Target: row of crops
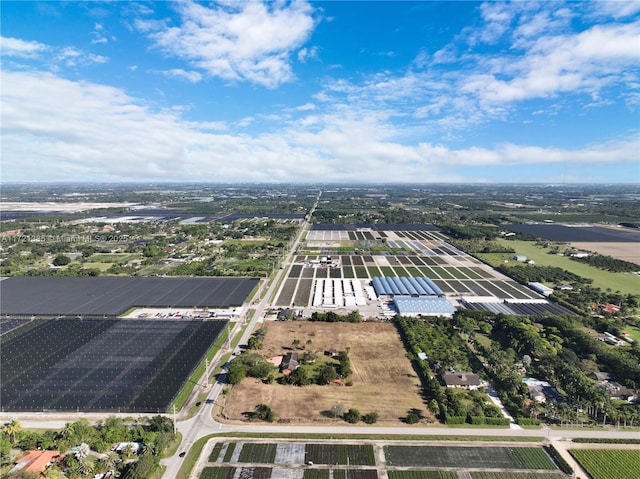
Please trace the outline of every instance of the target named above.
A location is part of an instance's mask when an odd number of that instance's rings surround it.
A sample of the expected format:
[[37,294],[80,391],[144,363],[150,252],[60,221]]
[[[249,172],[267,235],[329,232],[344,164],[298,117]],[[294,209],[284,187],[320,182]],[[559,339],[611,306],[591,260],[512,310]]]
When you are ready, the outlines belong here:
[[200,479],[306,479],[378,479],[378,474],[376,470],[370,469],[353,469],[349,470],[341,469],[320,469],[288,470],[275,468],[261,467],[235,467],[223,466],[221,467],[205,467],[200,476]]
[[640,450],[581,449],[569,450],[570,453],[586,471],[592,479],[638,479],[640,476]]
[[463,464],[468,468],[515,469],[550,470],[556,470],[556,465],[541,447],[483,447],[461,446],[452,447],[448,446],[400,446],[388,445],[383,448],[386,459],[387,465],[402,467],[456,468]]
[[457,471],[461,466],[466,469],[464,477],[474,479],[559,479],[564,477],[542,447],[480,446],[435,446],[393,445],[375,446],[371,444],[347,444],[284,442],[279,443],[241,442],[219,442],[214,444],[208,457],[207,465],[199,479],[236,478],[257,479],[261,478],[314,479],[378,479],[376,455],[377,453],[389,479],[460,479]]
[[360,445],[348,444],[322,444],[282,443],[278,444],[272,443],[216,443],[213,448],[208,460],[212,463],[243,463],[266,464],[315,464],[361,466],[375,466],[374,448],[371,444]]
[[0,399],[4,409],[9,411],[32,410],[149,412],[164,412],[225,326],[223,321],[166,321],[103,319],[63,319],[52,320],[33,320],[23,327],[12,330],[2,341],[0,352]]

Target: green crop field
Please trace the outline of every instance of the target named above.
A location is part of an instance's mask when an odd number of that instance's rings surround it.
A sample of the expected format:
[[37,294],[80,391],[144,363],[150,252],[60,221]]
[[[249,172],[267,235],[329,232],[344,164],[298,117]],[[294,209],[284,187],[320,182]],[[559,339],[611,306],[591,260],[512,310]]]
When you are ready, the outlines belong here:
[[542,448],[536,447],[468,447],[464,446],[458,447],[436,446],[383,446],[388,465],[404,467],[459,467],[460,463],[472,468],[521,469],[544,469],[555,470],[556,466]]
[[235,468],[231,467],[205,467],[199,477],[199,479],[225,479],[232,478],[235,472]]
[[561,479],[567,477],[560,472],[529,472],[523,471],[515,472],[497,472],[477,471],[475,472],[471,472],[472,479]]
[[[496,240],[503,245],[514,248],[517,255],[523,255],[532,260],[538,265],[559,267],[585,278],[592,278],[594,286],[605,290],[609,288],[613,291],[619,291],[624,294],[636,294],[640,289],[640,276],[624,273],[614,273],[598,269],[589,265],[575,261],[561,255],[549,255],[547,249],[536,246],[534,242],[524,241]],[[506,253],[488,253],[476,255],[493,266],[498,266],[506,260],[512,263],[514,254]]]
[[367,279],[369,278],[369,274],[366,267],[362,266],[354,266],[356,277],[359,279]]
[[218,442],[214,445],[214,446],[208,460],[210,462],[216,462],[218,458],[224,443]]
[[580,464],[593,479],[638,479],[640,472],[640,450],[585,449],[576,449],[568,451]]
[[365,465],[375,465],[375,459],[372,445],[331,444],[306,444],[307,460],[317,464]]
[[275,458],[277,445],[276,444],[256,443],[244,443],[239,455],[238,462],[245,463],[273,463]]
[[303,479],[330,479],[330,469],[304,469]]
[[459,477],[457,473],[452,471],[388,471],[388,475],[389,479],[458,479]]

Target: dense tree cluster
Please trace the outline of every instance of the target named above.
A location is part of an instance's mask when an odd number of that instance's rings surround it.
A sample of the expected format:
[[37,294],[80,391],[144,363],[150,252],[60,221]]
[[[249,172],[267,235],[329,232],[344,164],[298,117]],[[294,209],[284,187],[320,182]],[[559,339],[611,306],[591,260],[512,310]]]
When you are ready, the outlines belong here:
[[[24,451],[37,449],[56,450],[66,453],[62,463],[53,466],[47,471],[48,477],[83,478],[112,470],[121,472],[126,478],[147,479],[159,469],[160,459],[175,438],[173,420],[158,414],[147,421],[129,421],[111,416],[103,422],[93,426],[85,419],[66,424],[64,428],[58,431],[52,430],[40,431],[24,430],[17,419],[4,425],[0,431],[0,460],[3,465],[11,463],[10,448],[14,447]],[[120,454],[111,450],[117,443],[130,443]],[[136,454],[133,443],[140,443],[140,448]],[[101,457],[97,458],[96,453],[101,453]],[[63,476],[62,469],[66,471]]]
[[500,265],[497,269],[501,272],[524,284],[531,282],[541,282],[558,283],[565,282],[572,283],[589,284],[593,280],[584,278],[558,267],[537,265]]
[[570,259],[593,266],[606,271],[615,272],[635,272],[640,271],[640,265],[630,262],[614,258],[613,257],[599,254],[593,254],[583,257],[578,257],[572,256]]
[[363,320],[362,316],[358,310],[354,310],[344,315],[341,315],[333,311],[329,311],[325,312],[314,311],[309,319],[310,321],[329,322],[345,322],[358,323]]

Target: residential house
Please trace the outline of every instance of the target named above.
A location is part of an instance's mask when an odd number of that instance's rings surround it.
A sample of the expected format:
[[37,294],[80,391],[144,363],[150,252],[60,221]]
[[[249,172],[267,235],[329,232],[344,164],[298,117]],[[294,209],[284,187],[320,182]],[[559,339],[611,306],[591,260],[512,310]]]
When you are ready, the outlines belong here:
[[280,368],[281,372],[286,375],[290,374],[299,367],[299,361],[297,352],[288,352],[283,358]]
[[447,387],[458,388],[462,388],[470,390],[474,390],[480,388],[480,380],[478,375],[474,373],[468,372],[450,372],[444,372],[441,376],[444,382]]
[[58,462],[63,459],[64,455],[60,455],[59,451],[51,450],[29,450],[23,456],[19,458],[15,466],[11,469],[10,473],[21,471],[29,472],[34,474],[43,476],[48,466],[53,463]]

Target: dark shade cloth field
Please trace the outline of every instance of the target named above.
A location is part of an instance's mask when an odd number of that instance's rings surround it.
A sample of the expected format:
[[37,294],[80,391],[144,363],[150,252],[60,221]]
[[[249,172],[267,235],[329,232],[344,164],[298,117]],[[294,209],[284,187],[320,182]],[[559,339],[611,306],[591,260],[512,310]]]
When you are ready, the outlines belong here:
[[72,315],[95,316],[116,316],[135,306],[141,307],[193,308],[197,307],[224,308],[241,305],[258,283],[259,278],[198,278],[76,277],[13,277],[0,281],[0,314],[5,315]]
[[595,226],[581,226],[571,227],[558,224],[508,224],[503,226],[507,229],[517,232],[530,234],[553,241],[568,242],[640,242],[640,231],[636,231],[625,228],[614,229]]
[[0,352],[0,402],[3,411],[56,411],[165,412],[227,323],[222,321],[179,320],[57,319],[52,320],[32,320],[34,327],[24,328],[24,332],[3,340]]

